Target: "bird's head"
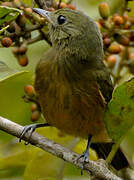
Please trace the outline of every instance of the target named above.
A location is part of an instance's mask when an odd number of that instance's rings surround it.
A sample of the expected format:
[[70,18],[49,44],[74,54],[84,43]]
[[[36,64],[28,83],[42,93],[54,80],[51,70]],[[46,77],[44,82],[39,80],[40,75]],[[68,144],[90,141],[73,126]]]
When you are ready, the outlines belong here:
[[66,46],[71,46],[71,48],[76,47],[74,48],[79,50],[78,51],[83,47],[83,51],[88,52],[88,49],[90,52],[90,57],[94,51],[94,54],[98,53],[98,54],[102,53],[103,46],[102,43],[101,35],[98,29],[96,24],[92,19],[81,12],[65,8],[50,12],[42,9],[37,8],[33,8],[34,11],[44,17],[49,23],[49,31],[50,39],[52,43],[53,46],[57,45],[64,48]]

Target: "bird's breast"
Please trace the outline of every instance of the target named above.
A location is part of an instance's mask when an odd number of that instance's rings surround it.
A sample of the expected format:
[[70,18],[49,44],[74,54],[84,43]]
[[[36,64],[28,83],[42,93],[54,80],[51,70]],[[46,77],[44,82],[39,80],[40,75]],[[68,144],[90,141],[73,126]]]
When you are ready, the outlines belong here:
[[[107,138],[107,136],[103,119],[104,113],[104,108],[105,104],[102,96],[96,83],[96,82],[88,80],[80,79],[76,81],[69,81],[66,77],[63,70],[59,74],[59,66],[50,63],[46,61],[45,63],[41,62],[40,63],[37,68],[36,73],[35,85],[35,89],[39,97],[40,104],[41,106],[42,112],[46,120],[49,124],[58,128],[66,133],[73,135],[82,137],[87,138],[89,134],[96,136],[98,138],[95,140],[104,142]],[[102,133],[101,138],[99,137]],[[71,78],[71,73],[70,76]]]

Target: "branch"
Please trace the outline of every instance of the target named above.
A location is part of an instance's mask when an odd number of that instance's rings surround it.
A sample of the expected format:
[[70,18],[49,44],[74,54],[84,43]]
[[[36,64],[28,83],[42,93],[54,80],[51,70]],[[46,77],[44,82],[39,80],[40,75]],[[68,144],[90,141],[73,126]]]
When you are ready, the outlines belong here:
[[[70,163],[75,165],[76,167],[81,168],[82,166],[82,162],[79,160],[78,162],[77,159],[79,156],[78,154],[73,152],[67,148],[64,147],[59,144],[56,143],[34,132],[29,140],[29,133],[27,132],[23,139],[23,140],[27,141],[33,145],[38,147],[60,158]],[[108,169],[106,164],[104,160],[100,160],[95,162],[90,160],[89,162],[85,164],[84,170],[90,174],[95,176],[97,179],[106,180],[122,180],[114,174]],[[23,126],[20,125],[7,119],[0,116],[0,130],[7,132],[7,133],[17,137],[19,138],[23,129]]]

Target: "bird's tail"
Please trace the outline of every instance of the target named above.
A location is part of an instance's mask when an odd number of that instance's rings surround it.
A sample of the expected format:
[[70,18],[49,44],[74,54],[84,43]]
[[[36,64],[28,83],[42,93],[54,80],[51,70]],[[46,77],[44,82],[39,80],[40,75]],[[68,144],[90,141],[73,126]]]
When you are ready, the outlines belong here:
[[[90,147],[95,150],[99,157],[100,158],[106,159],[108,155],[111,151],[113,143],[91,143],[91,146]],[[129,166],[128,160],[127,159],[121,150],[122,149],[118,149],[118,150],[115,155],[111,163],[111,164],[116,170],[120,170]]]

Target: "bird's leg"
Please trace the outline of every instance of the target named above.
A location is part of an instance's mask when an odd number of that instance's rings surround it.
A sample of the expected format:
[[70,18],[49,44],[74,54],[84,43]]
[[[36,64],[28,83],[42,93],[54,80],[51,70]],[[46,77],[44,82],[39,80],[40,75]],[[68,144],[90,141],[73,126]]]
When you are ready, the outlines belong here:
[[81,175],[83,175],[83,171],[85,163],[88,162],[89,158],[89,150],[91,142],[92,137],[90,134],[88,137],[88,141],[86,149],[83,153],[84,154],[82,154],[78,157],[77,161],[82,158],[82,169],[81,167],[82,171],[81,169]]
[[[24,127],[20,136],[19,141],[20,143],[22,139],[25,135],[27,131],[28,132],[29,130],[30,135],[29,136],[29,140],[32,134],[35,130],[36,129],[42,127],[51,126],[47,123],[41,123],[39,124],[33,124],[24,126]],[[28,145],[30,143],[26,142],[25,145]]]

